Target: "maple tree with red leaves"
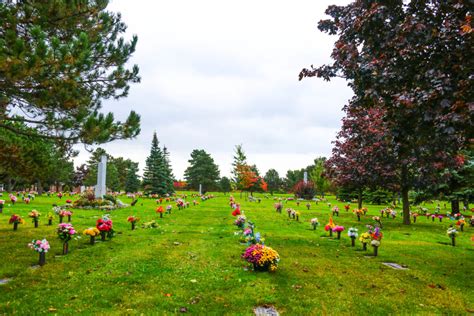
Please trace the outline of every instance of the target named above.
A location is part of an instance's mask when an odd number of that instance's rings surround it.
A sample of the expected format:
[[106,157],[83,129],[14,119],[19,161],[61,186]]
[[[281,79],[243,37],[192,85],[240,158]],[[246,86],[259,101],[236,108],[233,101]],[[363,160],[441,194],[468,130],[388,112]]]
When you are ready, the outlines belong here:
[[[360,0],[345,6],[329,6],[326,12],[331,18],[319,22],[318,28],[322,31],[338,37],[331,56],[334,60],[333,64],[302,69],[300,79],[316,76],[328,80],[334,77],[346,78],[355,95],[354,100],[345,108],[346,112],[378,107],[383,111],[387,140],[394,158],[392,168],[396,173],[402,197],[404,224],[410,224],[408,192],[412,189],[426,186],[434,181],[441,181],[439,174],[442,169],[456,167],[456,155],[472,143],[474,131],[472,121],[474,106],[473,76],[474,62],[472,56],[473,34],[471,24],[471,6],[467,0],[449,2],[437,0],[425,1],[393,1],[379,2],[368,0]],[[371,173],[369,159],[364,159],[359,162],[360,171]]]

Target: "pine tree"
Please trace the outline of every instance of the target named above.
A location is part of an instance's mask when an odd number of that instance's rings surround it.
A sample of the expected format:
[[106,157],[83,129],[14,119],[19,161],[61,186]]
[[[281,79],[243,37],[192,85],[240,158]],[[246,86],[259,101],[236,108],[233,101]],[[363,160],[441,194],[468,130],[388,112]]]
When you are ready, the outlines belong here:
[[237,187],[237,189],[241,189],[238,184],[242,181],[239,174],[239,170],[242,166],[247,165],[247,158],[241,144],[235,146],[235,150],[234,161],[232,164],[233,168],[232,173],[233,177],[232,180]]
[[194,149],[191,154],[191,159],[188,161],[190,165],[184,172],[184,176],[188,185],[188,187],[194,190],[198,190],[201,183],[204,192],[216,189],[218,185],[216,184],[219,179],[219,168],[215,163],[211,155],[204,150]]
[[125,182],[125,191],[128,192],[137,192],[139,189],[141,184],[137,174],[138,170],[138,163],[136,163],[132,162],[127,170],[127,172]]
[[169,160],[169,154],[166,148],[161,149],[155,132],[153,136],[152,144],[150,154],[147,159],[143,177],[143,185],[146,193],[163,195],[172,193],[174,192],[173,181],[173,176]]
[[170,155],[168,150],[167,149],[165,145],[163,148],[164,164],[165,178],[165,182],[166,192],[170,194],[174,192],[174,177],[169,156]]

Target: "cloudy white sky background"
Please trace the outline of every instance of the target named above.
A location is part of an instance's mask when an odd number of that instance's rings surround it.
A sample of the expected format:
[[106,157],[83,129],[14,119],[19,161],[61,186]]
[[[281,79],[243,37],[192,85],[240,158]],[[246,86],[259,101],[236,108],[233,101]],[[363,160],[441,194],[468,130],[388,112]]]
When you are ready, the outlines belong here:
[[[121,12],[123,21],[128,25],[127,38],[134,34],[138,36],[137,49],[130,62],[139,65],[142,82],[131,86],[129,97],[118,101],[105,101],[103,111],[113,111],[117,119],[124,120],[131,110],[137,111],[142,117],[141,133],[136,139],[109,143],[101,146],[114,156],[121,156],[139,162],[142,170],[149,152],[153,131],[157,132],[160,144],[168,147],[175,176],[182,179],[193,149],[204,149],[210,153],[220,168],[222,176],[230,174],[234,146],[242,143],[250,163],[255,163],[262,173],[274,167],[283,177],[288,169],[297,169],[310,165],[317,156],[329,156],[335,135],[341,124],[342,107],[352,95],[344,80],[335,80],[328,83],[320,79],[308,79],[298,82],[298,74],[301,68],[330,62],[330,55],[335,38],[317,31],[317,22],[324,17],[325,8],[331,4],[347,4],[348,0],[246,1],[144,1],[112,0],[109,10]],[[76,165],[85,162],[90,155],[83,149],[75,161]]]

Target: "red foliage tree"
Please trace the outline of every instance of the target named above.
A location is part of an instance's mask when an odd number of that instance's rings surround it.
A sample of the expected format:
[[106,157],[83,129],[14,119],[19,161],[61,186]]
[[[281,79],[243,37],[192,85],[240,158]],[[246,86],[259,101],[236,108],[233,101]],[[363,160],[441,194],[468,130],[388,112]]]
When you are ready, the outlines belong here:
[[332,18],[319,22],[319,30],[338,36],[332,55],[334,63],[316,68],[304,69],[300,72],[300,78],[316,76],[326,80],[338,76],[348,79],[357,101],[350,104],[350,108],[369,108],[375,105],[383,110],[387,133],[395,159],[393,167],[396,171],[402,195],[404,223],[410,224],[408,192],[411,188],[421,187],[433,181],[438,181],[439,170],[455,165],[457,153],[472,141],[474,132],[472,120],[474,92],[472,70],[474,66],[472,55],[473,35],[470,16],[472,7],[468,0],[459,0],[454,3],[436,0],[426,1],[389,1],[379,2],[364,0],[354,2],[346,6],[329,6],[326,12]]

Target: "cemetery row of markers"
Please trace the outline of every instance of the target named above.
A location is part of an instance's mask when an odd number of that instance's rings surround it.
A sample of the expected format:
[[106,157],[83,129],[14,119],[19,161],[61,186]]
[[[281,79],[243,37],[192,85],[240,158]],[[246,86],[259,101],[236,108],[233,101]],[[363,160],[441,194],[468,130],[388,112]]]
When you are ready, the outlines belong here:
[[[70,207],[71,202],[67,201],[68,204],[63,207],[53,207],[54,212],[49,212],[47,216],[48,226],[52,226],[55,215],[59,217],[59,223],[56,229],[57,236],[62,242],[62,254],[65,255],[69,253],[69,242],[72,240],[78,240],[80,237],[77,231],[71,223],[73,212],[64,208]],[[115,232],[110,214],[105,214],[96,221],[96,226],[87,228],[83,231],[83,235],[89,237],[89,244],[93,246],[96,242],[96,238],[100,236],[101,242],[109,240],[115,236]],[[39,260],[38,265],[43,266],[46,262],[46,254],[50,249],[50,245],[47,239],[35,239],[27,246],[39,254]],[[157,204],[174,201],[178,210],[184,209],[190,207],[190,203],[184,200],[188,196],[183,195],[182,198],[160,198],[156,200]],[[25,220],[18,214],[12,214],[8,223],[13,225],[13,230],[17,232],[19,224],[25,224]],[[38,228],[41,215],[37,210],[32,210],[27,216],[31,218],[35,228]],[[141,220],[137,216],[131,215],[126,219],[131,225],[132,230],[136,230],[136,224]],[[141,228],[159,228],[155,219],[151,221],[143,223]],[[165,209],[160,204],[155,211],[162,219]],[[199,198],[204,201],[214,197],[213,195],[203,195]],[[3,209],[5,204],[5,200],[0,200],[0,213],[3,213]],[[171,215],[172,205],[168,204],[166,207],[166,213]],[[13,206],[17,200],[16,196],[10,195]],[[193,206],[199,205],[199,201],[193,200]],[[25,203],[30,204],[30,198],[28,198]],[[193,193],[192,197],[197,197]]]
[[[381,216],[372,216],[376,225],[366,225],[367,231],[363,233],[359,237],[357,228],[351,226],[348,230],[348,236],[351,240],[351,246],[355,248],[355,241],[358,236],[362,245],[363,250],[367,250],[367,243],[374,247],[374,256],[378,256],[378,248],[380,247],[383,234],[381,230],[383,226],[382,221],[383,217],[395,219],[397,215],[396,211],[390,208],[385,208],[380,211]],[[460,212],[453,215],[449,213],[445,216],[439,214],[439,206],[432,215],[426,208],[420,208],[420,214],[416,212],[410,212],[414,224],[419,216],[424,216],[434,222],[436,218],[441,223],[443,218],[447,218],[455,223],[459,228],[462,233],[466,224],[465,218]],[[329,237],[333,237],[333,233],[337,233],[337,239],[341,239],[341,233],[345,230],[344,226],[336,225],[330,215],[329,221],[324,227],[325,231],[329,232]],[[459,232],[453,225],[449,225],[446,233],[451,240],[452,247],[456,245],[456,237]],[[359,223],[361,221],[361,217],[366,215],[368,211],[367,207],[360,209],[355,209],[352,211],[356,216]],[[299,222],[300,213],[292,208],[287,208],[288,217]],[[274,198],[279,201],[273,205],[277,213],[282,213],[283,205],[281,198]],[[338,206],[335,206],[331,209],[331,204],[328,202],[328,207],[330,208],[333,216],[339,216],[340,211]],[[317,218],[310,219],[311,227],[315,230],[320,224]],[[472,215],[469,222],[471,227],[474,227],[474,215]],[[350,208],[350,204],[346,204],[344,209],[348,212]],[[312,205],[308,202],[305,207],[309,210]],[[291,197],[286,202],[294,200]],[[298,201],[296,203],[298,207],[301,202]]]

